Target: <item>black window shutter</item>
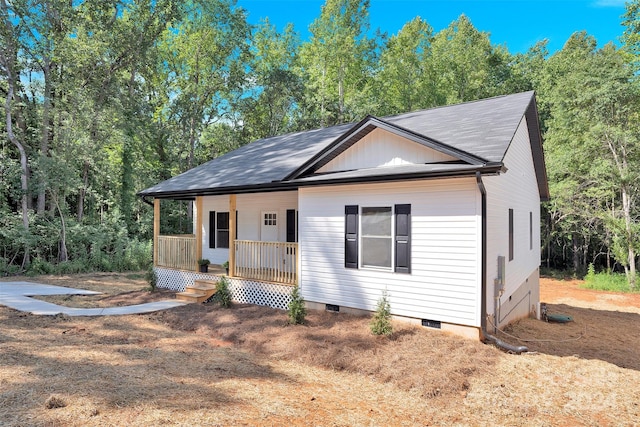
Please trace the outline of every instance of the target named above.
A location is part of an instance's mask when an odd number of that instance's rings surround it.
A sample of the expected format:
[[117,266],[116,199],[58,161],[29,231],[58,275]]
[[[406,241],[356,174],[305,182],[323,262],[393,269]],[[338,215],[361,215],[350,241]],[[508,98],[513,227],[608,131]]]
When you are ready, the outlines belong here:
[[215,226],[216,212],[214,211],[210,211],[209,214],[209,248],[215,248]]
[[395,205],[395,272],[409,274],[411,273],[411,204],[401,204],[399,205]]
[[286,242],[296,242],[296,211],[293,209],[288,209],[286,212]]
[[345,206],[345,268],[358,268],[358,205]]

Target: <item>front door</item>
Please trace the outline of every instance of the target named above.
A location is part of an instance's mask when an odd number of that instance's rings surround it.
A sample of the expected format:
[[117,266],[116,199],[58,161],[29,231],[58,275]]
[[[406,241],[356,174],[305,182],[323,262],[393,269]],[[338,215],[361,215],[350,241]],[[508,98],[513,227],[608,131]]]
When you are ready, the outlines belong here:
[[278,241],[278,217],[277,212],[268,211],[270,212],[262,212],[261,227],[261,231],[260,240],[263,241],[273,242]]
[[[281,263],[279,249],[277,243],[268,243],[270,244],[262,245],[260,253],[260,259],[259,264],[263,273],[267,274],[266,279],[269,280],[273,280],[272,275],[280,269]],[[261,229],[260,240],[263,242],[278,242],[278,224],[279,220],[277,212],[269,211],[261,213]]]

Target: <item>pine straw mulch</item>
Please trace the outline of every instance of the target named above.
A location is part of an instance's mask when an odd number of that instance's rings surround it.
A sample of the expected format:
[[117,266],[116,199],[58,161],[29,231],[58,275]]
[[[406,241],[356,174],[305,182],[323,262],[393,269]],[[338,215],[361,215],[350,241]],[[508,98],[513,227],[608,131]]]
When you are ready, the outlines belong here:
[[397,322],[393,333],[389,338],[371,335],[367,317],[310,310],[304,325],[293,326],[288,324],[286,313],[280,310],[250,305],[237,305],[231,310],[222,310],[210,305],[202,304],[197,306],[184,306],[173,310],[154,313],[153,317],[168,327],[202,336],[213,336],[236,347],[245,349],[259,356],[296,362],[318,367],[361,374],[383,383],[391,383],[424,399],[466,391],[469,386],[469,378],[476,374],[489,372],[499,355],[492,348],[447,334]]
[[[423,328],[398,323],[391,338],[372,337],[368,329],[369,318],[311,311],[306,326],[288,326],[285,311],[239,304],[228,310],[202,303],[145,315],[83,318],[35,316],[0,307],[0,424],[9,426],[160,425],[480,425],[530,425],[611,426],[640,424],[640,370],[631,362],[623,366],[601,352],[589,359],[569,348],[565,354],[553,353],[567,345],[563,340],[523,356],[506,355],[489,346]],[[639,340],[632,329],[626,337],[619,318],[610,318],[622,331],[616,337],[584,335],[578,342],[620,351]],[[550,326],[541,322],[527,326],[523,322],[521,332],[538,339],[550,338]],[[565,338],[579,332],[564,328]],[[83,287],[77,277],[71,277],[77,287]],[[637,359],[637,354],[623,356]]]

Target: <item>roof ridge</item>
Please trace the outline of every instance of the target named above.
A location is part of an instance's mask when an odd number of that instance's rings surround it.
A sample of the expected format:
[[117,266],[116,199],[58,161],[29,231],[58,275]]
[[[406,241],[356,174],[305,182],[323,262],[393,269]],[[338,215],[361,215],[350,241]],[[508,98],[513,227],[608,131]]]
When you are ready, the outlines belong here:
[[455,107],[494,100],[502,98],[513,97],[521,95],[530,94],[535,93],[535,90],[531,90],[527,91],[508,94],[497,95],[492,97],[473,100],[458,102],[458,103],[443,105],[404,112],[386,116],[378,117],[381,119],[387,120],[406,115],[411,114],[419,113],[429,111],[439,110],[447,108]]

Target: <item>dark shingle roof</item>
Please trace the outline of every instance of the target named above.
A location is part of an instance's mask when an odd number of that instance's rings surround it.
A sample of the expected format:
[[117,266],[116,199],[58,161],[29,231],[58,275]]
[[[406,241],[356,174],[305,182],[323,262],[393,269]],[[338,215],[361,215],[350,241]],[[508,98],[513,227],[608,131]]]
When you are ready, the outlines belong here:
[[[272,190],[292,188],[325,180],[337,179],[340,175],[331,174],[309,177],[317,163],[329,160],[327,152],[332,149],[345,149],[339,145],[345,143],[343,136],[354,129],[354,124],[344,124],[332,127],[272,137],[256,141],[140,192],[141,196],[170,197],[186,197],[201,194],[222,194]],[[533,152],[536,160],[541,197],[546,199],[548,192],[533,92],[525,92],[455,105],[413,112],[372,120],[371,123],[385,124],[426,138],[425,145],[432,141],[436,150],[449,147],[454,151],[466,153],[483,161],[484,165],[474,165],[479,171],[485,166],[495,169],[495,164],[502,161],[521,119],[526,115],[530,121],[535,117],[535,125],[529,124]],[[433,173],[443,174],[447,172],[469,173],[472,168],[458,164],[443,165],[432,167]],[[380,168],[380,171],[362,171],[348,175],[353,179],[399,173],[399,170]],[[418,166],[416,170],[423,176],[428,169]]]

